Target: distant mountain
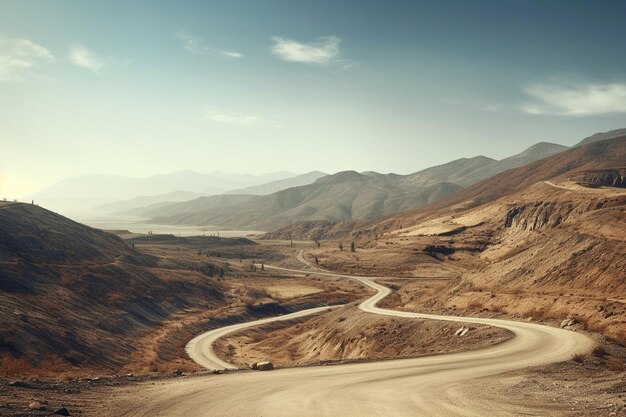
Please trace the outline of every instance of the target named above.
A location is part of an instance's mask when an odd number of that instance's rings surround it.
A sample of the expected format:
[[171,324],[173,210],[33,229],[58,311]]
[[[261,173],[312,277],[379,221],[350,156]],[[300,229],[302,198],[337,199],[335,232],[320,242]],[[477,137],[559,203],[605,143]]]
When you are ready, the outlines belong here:
[[296,176],[292,178],[287,178],[269,182],[264,184],[228,191],[226,194],[243,194],[262,195],[266,195],[286,189],[299,186],[311,184],[318,179],[329,174],[318,171],[314,171]]
[[311,184],[287,189],[265,196],[243,195],[222,195],[200,198],[187,202],[172,204],[141,212],[145,216],[153,215],[151,221],[158,223],[177,224],[210,225],[234,228],[265,230],[303,220],[330,220],[371,219],[384,215],[423,206],[461,189],[458,185],[447,183],[439,183],[425,187],[405,187],[401,180],[404,176],[393,174],[386,175],[374,173],[366,175],[351,171],[347,171],[323,177]]
[[533,162],[569,149],[567,146],[545,142],[540,142],[513,156],[494,162],[470,172],[466,173],[459,180],[454,182],[464,186],[468,186],[493,176],[511,169],[523,166],[529,163]]
[[593,169],[612,169],[625,167],[626,159],[626,134],[620,137],[599,141],[594,141],[582,146],[577,146],[560,153],[554,155],[499,174],[467,188],[460,192],[434,204],[429,210],[439,210],[445,207],[451,208],[464,207],[462,208],[474,207],[497,199],[508,194],[522,190],[538,182],[573,173]]
[[449,182],[464,186],[472,182],[471,175],[476,172],[490,165],[499,162],[491,158],[482,155],[471,158],[464,158],[456,160],[440,165],[428,168],[418,172],[409,175],[403,180],[406,185],[423,187],[435,184],[441,182]]
[[67,178],[24,198],[28,200],[34,199],[49,208],[61,211],[84,211],[98,205],[129,199],[139,196],[155,196],[176,191],[184,191],[206,195],[218,194],[231,189],[246,187],[295,176],[295,174],[284,171],[257,176],[246,174],[232,174],[215,171],[208,174],[199,173],[189,170],[184,170],[169,174],[159,174],[144,178],[131,177],[115,175],[106,175],[94,174]]
[[[537,223],[545,222],[550,216],[554,224],[560,224],[559,214],[552,212],[555,206],[535,199],[537,192],[550,196],[554,191],[564,191],[558,184],[562,182],[574,182],[592,187],[602,186],[609,187],[624,187],[623,176],[626,171],[626,134],[620,137],[594,142],[571,148],[553,155],[501,173],[470,186],[424,207],[382,218],[368,221],[308,221],[284,226],[264,235],[267,239],[282,239],[292,237],[296,239],[320,239],[341,238],[345,236],[366,235],[372,237],[378,234],[400,229],[410,228],[438,217],[462,218],[463,214],[473,210],[484,211],[478,218],[491,211],[482,208],[515,195],[513,201],[525,199],[529,201],[526,212],[537,214]],[[583,212],[573,208],[572,201],[565,199],[566,212],[580,214],[588,210],[600,210],[603,206],[588,201]],[[493,219],[494,223],[503,222],[507,214]],[[546,181],[555,181],[558,186],[542,183]],[[611,220],[624,223],[622,217]],[[516,205],[510,204],[507,209],[515,209]],[[618,202],[618,199],[610,199],[611,204]],[[604,231],[610,228],[598,227]],[[587,195],[583,191],[582,198]],[[590,199],[595,195],[589,194]]]
[[[362,173],[347,171],[321,177],[311,184],[289,188],[265,196],[242,195],[228,195],[208,197],[180,203],[153,205],[126,213],[152,219],[155,223],[216,226],[260,230],[270,230],[302,221],[339,221],[371,219],[399,212],[416,209],[435,202],[485,178],[545,157],[568,148],[562,145],[539,143],[514,156],[499,161],[483,156],[463,158],[407,175],[385,174],[369,171]],[[288,181],[284,180],[271,186],[285,185]],[[260,192],[261,187],[246,190]]]
[[623,136],[626,136],[626,128],[621,128],[613,130],[610,131],[597,133],[584,139],[574,146],[579,146],[594,142],[606,140],[615,138]]
[[197,193],[185,191],[175,191],[173,192],[150,196],[139,196],[131,199],[98,205],[93,208],[99,212],[113,214],[156,204],[180,202],[192,200],[201,197],[206,196],[206,194]]

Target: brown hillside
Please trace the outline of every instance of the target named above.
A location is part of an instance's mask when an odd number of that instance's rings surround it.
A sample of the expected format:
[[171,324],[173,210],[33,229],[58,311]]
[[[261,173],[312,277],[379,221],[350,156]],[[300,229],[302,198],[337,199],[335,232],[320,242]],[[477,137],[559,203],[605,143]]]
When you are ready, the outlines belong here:
[[396,296],[396,305],[421,311],[425,309],[491,311],[537,320],[552,319],[558,321],[575,316],[584,328],[601,332],[622,341],[626,341],[626,220],[626,189],[624,185],[626,154],[626,137],[585,145],[505,173],[485,181],[425,209],[358,226],[349,232],[357,239],[357,254],[340,252],[333,243],[309,252],[326,268],[341,268],[366,274],[412,275],[416,276],[437,275],[458,277],[458,281],[444,285],[435,296],[425,296],[426,290],[417,283],[404,284]]
[[4,373],[15,374],[39,373],[44,374],[73,370],[80,373],[91,372],[115,372],[128,361],[135,349],[132,339],[190,305],[207,306],[215,304],[223,297],[220,285],[200,274],[188,271],[184,276],[173,270],[161,271],[154,258],[137,252],[116,236],[80,224],[34,205],[0,203],[0,368]]

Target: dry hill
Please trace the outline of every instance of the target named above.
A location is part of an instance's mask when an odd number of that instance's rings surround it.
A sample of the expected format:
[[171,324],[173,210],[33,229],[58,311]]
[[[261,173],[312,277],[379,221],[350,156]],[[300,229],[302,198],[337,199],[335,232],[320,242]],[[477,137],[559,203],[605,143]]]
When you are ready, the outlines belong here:
[[0,369],[6,373],[33,373],[44,374],[72,370],[79,372],[114,372],[127,363],[135,349],[133,340],[172,315],[191,305],[210,307],[223,298],[220,285],[200,274],[189,272],[180,275],[176,270],[160,270],[155,258],[140,253],[116,236],[75,222],[39,207],[27,204],[0,203]]

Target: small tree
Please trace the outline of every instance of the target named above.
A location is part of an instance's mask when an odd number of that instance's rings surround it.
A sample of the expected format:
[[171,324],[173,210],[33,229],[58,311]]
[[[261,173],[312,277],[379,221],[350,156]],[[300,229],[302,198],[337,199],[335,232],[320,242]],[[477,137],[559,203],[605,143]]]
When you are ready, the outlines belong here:
[[220,278],[224,278],[224,274],[225,274],[224,268],[220,268],[219,272],[219,276]]
[[290,247],[294,248],[293,247],[293,240],[294,239],[290,238]]
[[355,252],[355,242],[353,241],[351,242],[351,246],[350,248],[351,252]]
[[261,271],[265,271],[264,263],[261,263]]
[[319,264],[319,262],[318,257],[315,257],[315,263],[318,264]]
[[339,243],[339,250],[342,251],[343,251],[343,244],[341,243]]

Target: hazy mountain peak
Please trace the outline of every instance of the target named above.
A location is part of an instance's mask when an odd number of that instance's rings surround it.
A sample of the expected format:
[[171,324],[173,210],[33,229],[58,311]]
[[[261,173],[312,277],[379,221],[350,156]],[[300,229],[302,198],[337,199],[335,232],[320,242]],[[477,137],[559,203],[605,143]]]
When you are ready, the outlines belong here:
[[357,172],[353,170],[346,170],[348,171],[343,171],[323,177],[317,180],[316,183],[338,183],[350,181],[357,181],[362,180],[368,176]]
[[567,146],[553,143],[549,142],[539,142],[527,148],[523,151],[509,158],[515,158],[535,156],[540,155],[538,156],[543,157],[569,149]]
[[299,186],[311,184],[318,179],[327,175],[327,174],[320,171],[313,171],[302,174],[292,177],[271,181],[261,184],[233,190],[227,192],[226,194],[241,194],[264,195],[271,194],[286,189]]
[[579,146],[595,142],[616,138],[622,136],[626,136],[626,128],[620,128],[604,132],[600,132],[587,137],[580,142],[574,146]]

